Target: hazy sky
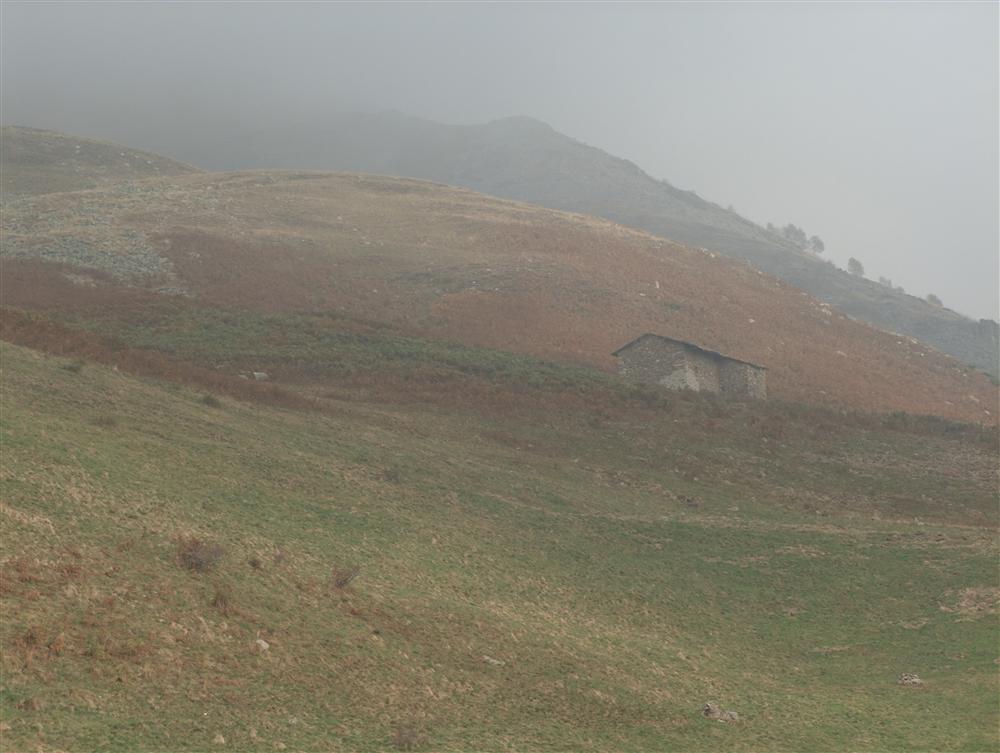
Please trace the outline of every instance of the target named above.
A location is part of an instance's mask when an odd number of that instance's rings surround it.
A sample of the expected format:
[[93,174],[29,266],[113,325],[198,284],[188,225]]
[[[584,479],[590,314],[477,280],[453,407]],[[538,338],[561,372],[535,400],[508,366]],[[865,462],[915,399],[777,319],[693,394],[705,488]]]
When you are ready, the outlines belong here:
[[2,122],[49,127],[151,147],[165,128],[197,139],[198,129],[227,123],[317,119],[334,106],[396,109],[448,123],[474,123],[515,114],[532,115],[577,139],[630,159],[649,172],[760,222],[793,222],[825,239],[829,256],[843,266],[851,255],[863,261],[869,277],[886,276],[916,295],[934,292],[950,307],[972,316],[998,318],[998,268],[1000,3],[984,3],[528,4],[131,3],[19,3],[2,3]]

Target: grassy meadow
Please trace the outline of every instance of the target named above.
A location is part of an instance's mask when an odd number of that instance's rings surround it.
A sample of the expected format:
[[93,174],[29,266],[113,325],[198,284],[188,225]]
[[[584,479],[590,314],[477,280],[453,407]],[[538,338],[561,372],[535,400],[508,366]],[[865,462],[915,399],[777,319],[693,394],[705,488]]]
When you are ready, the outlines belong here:
[[[900,414],[880,416],[784,403],[752,404],[626,387],[597,372],[300,316],[240,318],[202,312],[115,326],[122,343],[225,369],[270,368],[309,401],[295,408],[230,395],[4,343],[2,352],[2,734],[4,751],[641,751],[991,751],[997,747],[996,432],[987,429]],[[709,700],[740,714],[728,725],[700,716]],[[907,671],[925,680],[918,688],[896,684]]]

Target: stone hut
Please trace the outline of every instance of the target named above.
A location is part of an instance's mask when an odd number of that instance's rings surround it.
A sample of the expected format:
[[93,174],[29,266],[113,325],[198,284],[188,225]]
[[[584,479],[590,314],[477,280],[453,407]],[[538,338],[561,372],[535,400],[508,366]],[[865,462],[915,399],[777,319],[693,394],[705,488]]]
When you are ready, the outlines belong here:
[[632,382],[662,385],[669,388],[723,393],[729,395],[759,399],[766,399],[766,368],[759,365],[737,359],[673,338],[647,333],[626,344],[612,354],[618,359],[618,370],[622,377]]

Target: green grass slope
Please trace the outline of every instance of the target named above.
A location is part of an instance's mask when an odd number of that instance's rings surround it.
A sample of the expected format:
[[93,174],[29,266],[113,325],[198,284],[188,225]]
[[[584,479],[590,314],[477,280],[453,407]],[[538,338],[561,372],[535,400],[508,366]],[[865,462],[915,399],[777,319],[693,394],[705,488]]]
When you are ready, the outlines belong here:
[[[500,353],[393,339],[388,344],[375,333],[341,348],[369,373],[366,384],[333,372],[325,395],[311,381],[312,407],[299,411],[205,395],[182,385],[131,376],[127,361],[118,369],[3,344],[2,673],[0,712],[3,750],[254,751],[871,750],[984,751],[996,748],[996,434],[939,420],[850,414],[783,404],[733,404],[698,395],[643,392],[521,357],[506,365]],[[380,363],[435,362],[419,390],[397,392],[392,369]],[[698,711],[709,700],[740,713],[735,725],[706,720]],[[193,536],[222,550],[185,559],[177,543]],[[903,671],[921,675],[921,688],[895,684]]]

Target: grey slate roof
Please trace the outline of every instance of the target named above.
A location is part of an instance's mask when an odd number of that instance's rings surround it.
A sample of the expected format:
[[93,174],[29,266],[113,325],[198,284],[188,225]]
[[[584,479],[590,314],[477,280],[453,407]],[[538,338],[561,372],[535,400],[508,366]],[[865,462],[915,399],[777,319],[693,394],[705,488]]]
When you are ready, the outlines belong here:
[[745,364],[758,369],[767,370],[767,368],[758,364],[729,356],[723,354],[715,351],[704,348],[689,342],[652,333],[645,333],[622,346],[610,355],[617,356],[624,351],[640,341],[652,337],[667,342],[679,345],[711,357]]

